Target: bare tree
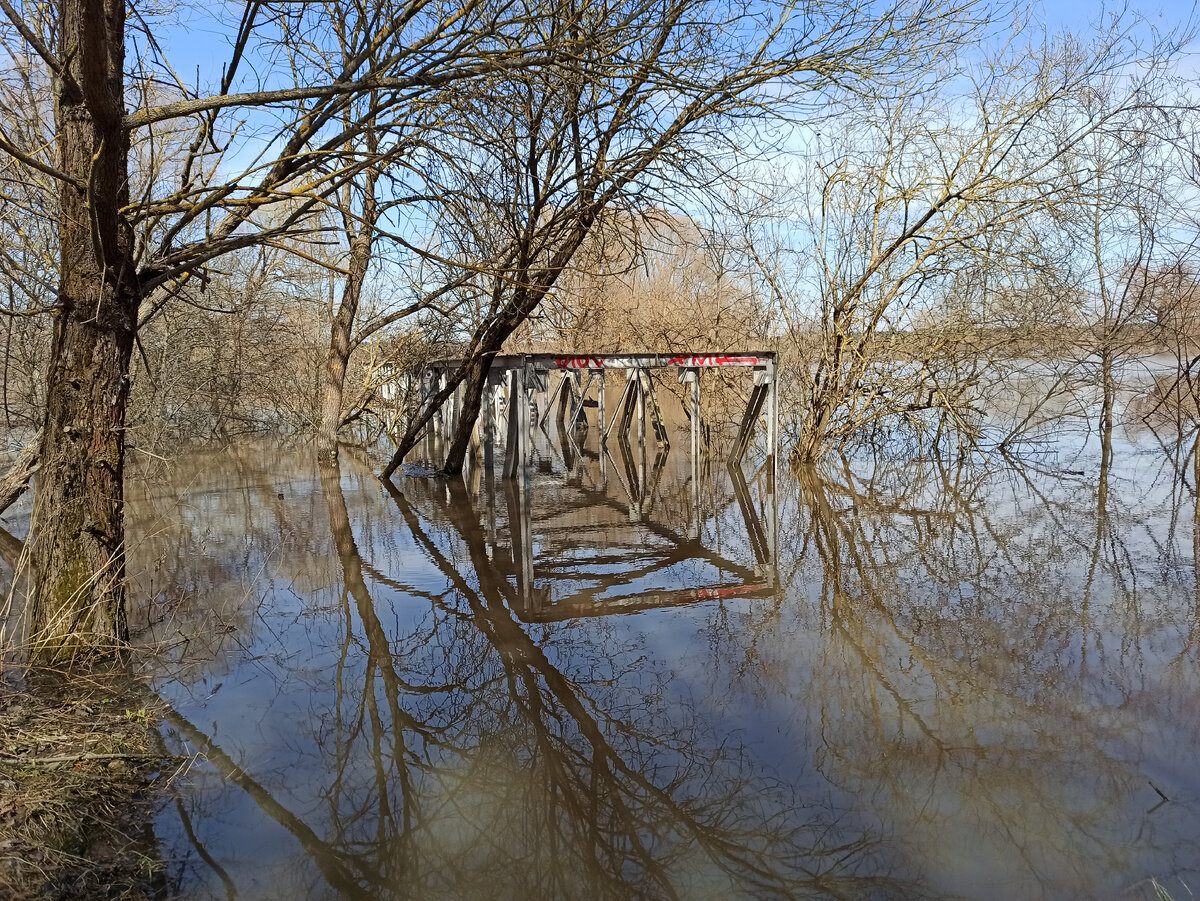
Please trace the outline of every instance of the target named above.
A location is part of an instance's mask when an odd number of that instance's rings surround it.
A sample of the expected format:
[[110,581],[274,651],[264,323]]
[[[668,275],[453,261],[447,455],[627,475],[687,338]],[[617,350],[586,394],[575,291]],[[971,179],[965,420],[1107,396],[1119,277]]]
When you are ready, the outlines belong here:
[[[34,654],[44,660],[60,660],[115,647],[125,640],[123,485],[131,355],[138,330],[188,282],[205,279],[209,262],[239,247],[276,242],[296,229],[352,176],[373,162],[344,152],[360,124],[340,117],[353,100],[374,91],[389,108],[411,107],[450,83],[491,74],[545,55],[545,46],[531,34],[517,52],[494,37],[522,30],[508,6],[472,2],[452,12],[422,1],[379,5],[378,30],[354,33],[355,43],[332,79],[281,47],[302,46],[319,53],[339,20],[306,4],[248,3],[232,37],[232,52],[214,92],[206,93],[184,84],[149,44],[146,54],[130,62],[136,77],[126,82],[126,6],[119,0],[64,0],[53,11],[3,0],[8,45],[26,49],[56,89],[56,146],[22,146],[5,137],[2,150],[25,167],[54,179],[59,191],[59,262],[54,334],[48,367],[46,409],[39,456],[41,467],[31,533],[31,560],[36,573],[29,605]],[[131,149],[135,144],[174,141],[169,173],[143,179],[138,196],[131,191]],[[260,214],[270,205],[285,211],[268,222]],[[293,87],[279,86],[281,72],[296,76]]]
[[595,228],[540,309],[540,318],[527,326],[529,348],[544,351],[580,353],[662,350],[703,352],[720,346],[745,348],[762,344],[771,336],[771,324],[758,303],[753,284],[746,276],[746,254],[726,236],[691,219],[661,210],[651,210],[637,218],[606,216]]
[[445,471],[461,471],[491,360],[508,338],[548,296],[603,213],[614,208],[629,214],[655,206],[676,208],[726,175],[767,136],[754,126],[822,102],[828,91],[895,79],[912,60],[959,40],[970,4],[897,5],[877,10],[855,0],[799,9],[790,4],[723,5],[700,0],[633,1],[599,9],[574,5],[546,25],[552,37],[580,50],[557,69],[518,72],[494,85],[494,93],[464,99],[463,113],[473,127],[462,139],[470,169],[463,172],[461,221],[485,216],[492,232],[479,240],[490,246],[479,288],[488,298],[482,323],[463,338],[464,361],[442,390],[415,416],[382,476],[390,478],[436,408],[465,380],[463,415],[447,452]]
[[[950,55],[935,60],[907,92],[850,106],[841,120],[824,123],[801,183],[799,206],[814,225],[796,230],[797,205],[785,206],[772,235],[770,220],[751,216],[747,244],[757,254],[762,280],[786,319],[795,344],[800,408],[793,426],[793,458],[807,463],[854,437],[905,424],[939,442],[954,436],[961,447],[980,439],[978,399],[999,360],[1015,361],[1075,333],[1082,322],[1069,256],[1074,250],[1054,225],[1054,215],[1069,198],[1062,170],[1082,146],[1144,100],[1182,39],[1173,34],[1147,56],[1117,27],[1086,47],[1070,39],[1033,50],[1016,40],[995,58],[967,67]],[[1103,111],[1082,111],[1077,102],[1107,76],[1120,93]]]
[[250,434],[310,434],[319,416],[318,375],[327,339],[328,313],[331,303],[329,279],[324,267],[283,246],[250,247],[224,256],[219,270],[210,267],[204,292],[185,290],[139,331],[140,352],[134,354],[127,436],[137,449],[169,457],[171,447],[210,440],[231,441]]
[[[1186,193],[1172,147],[1157,135],[1160,111],[1150,102],[1131,108],[1108,126],[1089,136],[1062,175],[1071,184],[1075,216],[1059,215],[1064,229],[1075,246],[1088,251],[1079,255],[1079,279],[1089,298],[1087,313],[1093,338],[1085,348],[1101,391],[1098,427],[1102,438],[1102,467],[1111,466],[1111,439],[1119,378],[1118,359],[1150,350],[1156,310],[1155,299],[1163,286],[1160,276],[1165,269],[1177,268],[1186,250],[1177,237],[1181,220],[1178,199]],[[1103,119],[1105,110],[1120,101],[1118,78],[1101,80],[1079,99],[1080,115]]]

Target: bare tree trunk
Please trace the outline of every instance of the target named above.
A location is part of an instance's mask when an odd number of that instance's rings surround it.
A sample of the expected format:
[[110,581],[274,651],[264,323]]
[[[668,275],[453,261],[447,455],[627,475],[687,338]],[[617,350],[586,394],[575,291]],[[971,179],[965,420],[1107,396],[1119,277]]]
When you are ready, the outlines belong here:
[[140,293],[134,268],[132,231],[120,212],[128,202],[128,138],[122,126],[125,0],[61,0],[60,59],[67,60],[67,77],[60,81],[57,113],[63,171],[74,181],[64,183],[61,194],[59,295],[47,381],[47,405],[39,454],[40,469],[31,530],[30,636],[34,658],[48,663],[113,651],[128,640],[124,589],[123,474],[129,370]]
[[397,448],[379,477],[385,481],[389,481],[403,461],[404,458],[415,446],[426,425],[433,417],[442,404],[457,388],[470,365],[469,361],[461,367],[459,373],[451,375],[444,387],[425,403],[418,407],[403,436],[397,443]]
[[[447,379],[447,383],[413,419],[380,477],[384,480],[389,480],[410,450],[415,446],[422,431],[435,412],[464,379],[468,380],[463,406],[442,472],[449,475],[460,474],[464,465],[466,451],[480,408],[484,383],[492,361],[508,337],[536,306],[536,302],[526,303],[494,319],[475,352]],[[543,290],[537,297],[545,296]]]
[[816,463],[828,449],[825,445],[826,441],[827,423],[836,405],[843,401],[842,392],[829,383],[841,374],[832,368],[826,374],[818,373],[817,382],[813,387],[807,399],[800,433],[791,451],[791,459],[793,463],[806,466]]
[[355,226],[347,208],[343,213],[346,218],[347,234],[350,238],[350,260],[340,305],[331,325],[331,337],[324,370],[324,390],[317,442],[318,459],[323,462],[332,462],[338,458],[338,432],[342,426],[344,385],[349,360],[355,345],[352,341],[354,324],[361,298],[362,290],[371,257],[377,213],[375,196],[376,173],[372,170],[365,175],[363,188],[364,197],[361,217]]
[[[559,276],[589,233],[602,206],[594,203],[582,213],[556,251],[553,263],[530,278],[527,272],[521,281],[530,287],[518,289],[510,307],[490,322],[483,334],[479,350],[458,377],[455,386],[465,378],[467,382],[462,408],[442,471],[445,475],[460,475],[463,469],[466,455],[481,406],[483,391],[492,360],[515,330],[524,323],[554,286]],[[389,475],[402,456],[398,451],[384,477]],[[523,397],[516,402],[526,402]]]
[[[448,396],[465,380],[467,384],[455,431],[450,443],[442,471],[446,475],[459,475],[463,470],[466,454],[481,406],[483,390],[492,361],[507,339],[528,316],[546,293],[545,289],[523,298],[514,309],[496,319],[486,334],[477,353],[449,379],[442,393]],[[418,421],[413,421],[382,477],[389,478],[403,457],[414,444],[419,433]],[[510,404],[520,400],[511,399]]]
[[345,298],[343,298],[343,306],[331,327],[331,338],[324,369],[324,390],[321,411],[321,418],[317,435],[317,459],[323,463],[332,463],[338,459],[338,432],[340,428],[345,376],[350,354],[350,326],[342,320],[342,312],[345,308]]
[[352,333],[371,252],[371,231],[365,229],[352,240],[350,266],[338,311],[331,325],[330,345],[327,354],[324,372],[324,391],[321,412],[321,420],[317,437],[318,459],[330,463],[338,458],[338,432],[341,426],[345,377],[353,346]]
[[[459,475],[463,469],[471,438],[481,408],[483,392],[493,356],[490,354],[485,357],[476,358],[472,363],[465,377],[466,385],[456,429],[446,455],[443,472],[448,475]],[[515,398],[513,403],[523,401]]]

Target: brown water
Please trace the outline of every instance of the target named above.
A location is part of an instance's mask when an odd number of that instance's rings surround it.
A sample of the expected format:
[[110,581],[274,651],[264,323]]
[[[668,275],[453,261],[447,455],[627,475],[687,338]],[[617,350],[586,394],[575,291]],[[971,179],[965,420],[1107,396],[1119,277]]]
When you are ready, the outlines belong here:
[[183,898],[386,898],[1155,897],[1154,879],[1179,899],[1200,888],[1200,591],[1194,555],[1198,511],[1189,442],[1118,421],[1106,458],[1094,434],[1067,430],[1019,469],[996,458],[954,468],[933,461],[779,479],[777,554],[772,554],[772,500],[749,460],[745,486],[721,465],[707,467],[694,492],[683,434],[660,472],[587,457],[569,461],[544,444],[527,490],[411,478],[386,491],[361,461],[319,471],[306,451],[248,448],[192,455],[131,500],[131,562],[142,630],[161,693],[175,708],[163,731],[175,752],[203,751],[155,822],[174,888]]

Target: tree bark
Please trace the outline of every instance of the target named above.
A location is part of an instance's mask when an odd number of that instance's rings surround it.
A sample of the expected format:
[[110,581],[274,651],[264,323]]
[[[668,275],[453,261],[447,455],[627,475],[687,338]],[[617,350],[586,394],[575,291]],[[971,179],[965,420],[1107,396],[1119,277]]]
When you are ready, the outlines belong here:
[[324,373],[324,389],[317,441],[318,461],[329,463],[338,458],[338,433],[342,424],[344,386],[349,360],[354,347],[352,341],[354,324],[361,298],[362,290],[371,256],[377,213],[375,194],[376,174],[372,171],[366,174],[363,187],[364,195],[362,215],[356,227],[349,225],[352,221],[347,213],[347,233],[350,237],[350,261],[339,308],[331,325],[330,347],[327,354]]
[[133,255],[133,233],[120,211],[128,202],[128,137],[122,126],[125,0],[61,0],[60,59],[67,61],[67,77],[59,82],[58,125],[63,170],[73,181],[62,183],[60,220],[60,284],[47,382],[47,405],[39,453],[40,468],[31,527],[32,582],[29,606],[31,651],[35,660],[52,663],[111,652],[124,644],[128,637],[124,588],[123,473],[125,454],[124,430],[129,387],[129,368],[140,296]]

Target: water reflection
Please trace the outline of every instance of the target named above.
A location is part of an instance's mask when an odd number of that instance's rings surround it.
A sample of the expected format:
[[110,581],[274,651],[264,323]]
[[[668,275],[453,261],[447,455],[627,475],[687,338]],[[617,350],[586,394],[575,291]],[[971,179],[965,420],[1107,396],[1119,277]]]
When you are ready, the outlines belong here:
[[1195,671],[1176,667],[1177,653],[1191,646],[1197,622],[1180,580],[1160,569],[1172,536],[1155,523],[1156,502],[1169,495],[1174,473],[1116,483],[1111,422],[1100,432],[1095,467],[1080,478],[1047,480],[1028,470],[953,474],[957,491],[948,491],[949,473],[926,467],[890,492],[860,493],[852,477],[832,485],[810,471],[800,473],[796,486],[809,523],[804,542],[818,571],[823,643],[817,695],[823,726],[822,772],[857,796],[883,806],[907,844],[943,885],[991,897],[999,884],[1016,895],[1107,896],[1134,889],[1149,877],[1185,879],[1194,875],[1197,814]]
[[[711,549],[678,529],[649,518],[651,510],[640,507],[636,516],[627,511],[633,509],[602,491],[577,482],[567,497],[555,490],[539,490],[536,497],[517,480],[485,487],[482,510],[462,483],[410,481],[404,491],[385,485],[416,535],[416,516],[404,494],[415,495],[443,533],[449,524],[454,540],[467,548],[472,572],[526,621],[564,620],[584,616],[602,616],[727,597],[755,597],[772,595],[772,554],[760,519],[741,471],[730,468],[730,477],[757,565],[753,568]],[[494,493],[504,492],[506,520],[499,518]],[[437,542],[421,541],[431,555]],[[535,543],[533,511],[538,506]]]
[[210,764],[195,769],[157,825],[186,897],[1114,897],[1153,897],[1152,877],[1178,893],[1195,882],[1200,832],[1200,782],[1196,769],[1200,594],[1194,563],[1198,506],[1193,433],[1171,440],[1101,415],[1089,440],[1020,469],[926,461],[877,470],[802,471],[781,484],[777,550],[763,477],[673,459],[639,473],[636,499],[615,460],[579,447],[569,461],[544,446],[532,482],[409,480],[387,491],[358,463],[317,471],[306,456],[247,450],[181,463],[176,484],[158,484],[134,502],[143,640],[157,649],[162,691],[175,706],[166,728],[171,742],[201,749]]
[[[489,542],[476,497],[443,482],[411,481],[386,499],[402,532],[379,544],[350,507],[363,504],[368,473],[351,474],[352,503],[342,473],[330,468],[317,477],[342,580],[337,618],[322,597],[298,610],[311,653],[285,659],[257,653],[259,643],[274,644],[287,626],[269,609],[238,625],[246,662],[225,657],[225,679],[243,686],[235,700],[225,691],[175,695],[170,735],[201,750],[214,766],[183,795],[188,859],[179,876],[188,893],[264,896],[482,896],[563,897],[725,897],[731,894],[786,897],[838,891],[839,881],[861,871],[877,884],[884,849],[824,792],[802,797],[789,772],[772,767],[707,709],[709,701],[660,660],[644,630],[615,628],[600,618],[527,628],[515,561]],[[628,572],[615,544],[576,581],[625,586],[649,577],[651,570]],[[631,529],[627,517],[606,522],[611,503],[580,504],[576,527]],[[553,561],[572,551],[541,540],[538,558]],[[656,557],[658,567],[676,567],[689,557]],[[271,668],[273,679],[251,673],[251,664]],[[189,668],[182,678],[212,683]],[[200,729],[200,713],[214,724]]]
[[[412,486],[420,499],[432,498],[438,515],[427,521],[450,524],[453,534],[427,526],[403,492],[393,489],[393,499],[411,532],[452,584],[470,620],[494,651],[505,688],[502,705],[487,704],[486,726],[474,737],[476,748],[487,748],[489,769],[504,761],[504,794],[482,799],[488,811],[505,808],[499,827],[517,830],[522,838],[485,854],[486,870],[516,896],[721,897],[732,891],[787,896],[830,889],[859,866],[874,842],[861,836],[834,843],[819,840],[837,831],[834,810],[817,806],[794,807],[791,791],[776,777],[764,776],[739,741],[715,733],[669,674],[625,663],[612,669],[608,656],[624,649],[592,643],[538,641],[521,626],[505,574],[493,566],[469,497],[458,485],[428,490],[428,484]],[[446,544],[465,547],[470,567],[451,561],[441,548]],[[486,875],[479,887],[496,891]],[[539,864],[530,873],[530,854]]]

